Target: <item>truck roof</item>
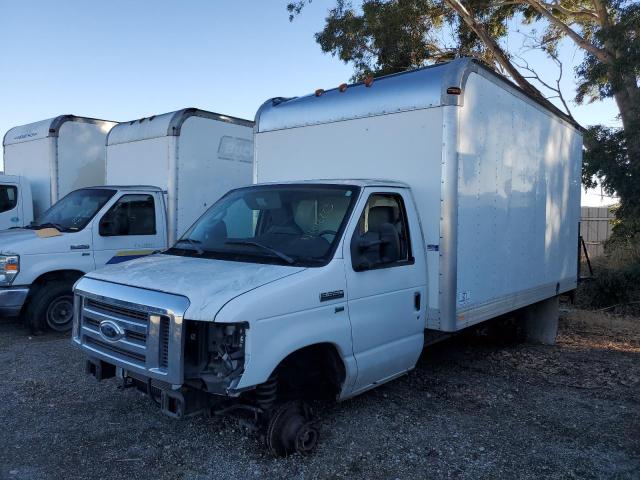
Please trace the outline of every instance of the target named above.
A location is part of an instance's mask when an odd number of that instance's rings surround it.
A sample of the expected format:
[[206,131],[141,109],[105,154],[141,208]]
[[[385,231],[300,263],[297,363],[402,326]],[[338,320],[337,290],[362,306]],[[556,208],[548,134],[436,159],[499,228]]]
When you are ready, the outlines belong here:
[[90,189],[114,189],[126,191],[131,190],[154,191],[152,192],[162,191],[162,189],[158,187],[149,185],[104,185],[102,186],[98,186],[84,187]]
[[291,184],[296,185],[304,184],[315,185],[313,184],[324,185],[328,184],[333,185],[345,185],[363,187],[381,187],[404,188],[410,188],[407,183],[398,181],[382,179],[315,179],[313,180],[287,181],[269,182],[260,183],[255,185],[287,185]]
[[558,109],[540,102],[529,95],[505,77],[497,73],[477,60],[470,58],[461,58],[452,61],[376,78],[368,85],[362,82],[349,85],[345,88],[336,88],[300,97],[287,98],[277,97],[266,101],[257,111],[255,119],[255,129],[257,133],[350,120],[354,119],[450,105],[463,105],[466,81],[470,73],[477,73],[515,94],[524,101],[528,102],[582,131],[582,127]]
[[218,121],[252,127],[254,123],[252,121],[195,108],[185,108],[177,111],[166,113],[120,123],[109,132],[106,142],[106,146],[168,136],[179,136],[181,131],[181,127],[187,119],[194,116],[213,119]]
[[11,128],[5,134],[3,140],[3,146],[31,141],[49,137],[57,137],[61,126],[65,123],[70,121],[82,123],[92,123],[96,124],[105,123],[117,123],[112,121],[87,117],[83,117],[70,114],[66,114],[32,123]]

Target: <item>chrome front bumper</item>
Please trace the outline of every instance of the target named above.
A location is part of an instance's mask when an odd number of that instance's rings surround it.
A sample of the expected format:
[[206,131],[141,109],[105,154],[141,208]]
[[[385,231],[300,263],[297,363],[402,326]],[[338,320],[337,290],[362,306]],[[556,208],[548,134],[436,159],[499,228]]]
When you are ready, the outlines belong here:
[[0,287],[0,316],[14,316],[19,315],[26,300],[29,291],[29,287]]

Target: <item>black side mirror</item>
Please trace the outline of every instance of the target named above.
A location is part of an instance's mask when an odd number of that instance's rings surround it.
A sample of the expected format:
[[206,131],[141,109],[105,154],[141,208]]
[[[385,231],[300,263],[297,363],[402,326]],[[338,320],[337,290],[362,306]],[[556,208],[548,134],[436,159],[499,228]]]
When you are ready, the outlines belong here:
[[351,244],[351,249],[352,265],[355,271],[363,271],[371,269],[380,262],[383,246],[386,242],[380,239],[378,234],[371,232],[369,232],[362,235],[354,235]]

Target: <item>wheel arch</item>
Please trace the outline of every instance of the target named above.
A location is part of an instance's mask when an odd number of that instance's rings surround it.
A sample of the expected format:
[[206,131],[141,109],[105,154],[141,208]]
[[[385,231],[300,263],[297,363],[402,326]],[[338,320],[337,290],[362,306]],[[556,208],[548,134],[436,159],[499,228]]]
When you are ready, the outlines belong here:
[[316,376],[320,376],[330,384],[335,389],[335,393],[337,397],[345,387],[345,383],[347,379],[347,366],[343,358],[337,345],[331,342],[318,342],[299,347],[284,356],[272,370],[271,375],[277,375],[281,381],[283,376],[302,373],[306,378],[313,378]]
[[33,281],[26,300],[25,305],[36,294],[38,290],[45,286],[47,283],[59,281],[65,281],[73,283],[83,276],[85,272],[79,270],[69,269],[62,269],[45,272],[41,274]]

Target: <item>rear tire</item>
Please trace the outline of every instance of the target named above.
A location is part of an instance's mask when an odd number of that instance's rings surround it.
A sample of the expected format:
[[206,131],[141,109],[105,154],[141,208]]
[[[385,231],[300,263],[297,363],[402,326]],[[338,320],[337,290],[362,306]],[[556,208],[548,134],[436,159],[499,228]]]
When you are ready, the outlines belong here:
[[32,333],[38,333],[48,328],[54,331],[62,333],[70,331],[72,327],[73,319],[73,301],[72,284],[68,282],[50,282],[39,287],[30,300],[30,304],[27,311],[27,320]]

